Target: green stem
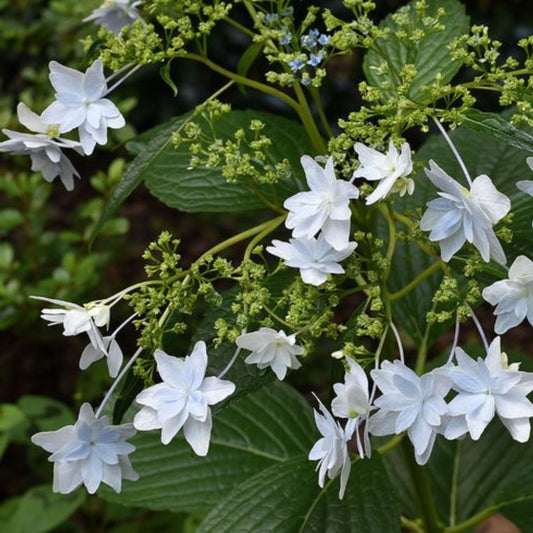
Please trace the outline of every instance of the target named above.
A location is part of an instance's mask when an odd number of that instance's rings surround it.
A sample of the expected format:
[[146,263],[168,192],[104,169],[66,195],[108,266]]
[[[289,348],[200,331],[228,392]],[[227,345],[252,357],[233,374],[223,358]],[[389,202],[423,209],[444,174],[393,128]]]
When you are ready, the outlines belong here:
[[310,89],[310,93],[316,106],[319,117],[321,121],[323,127],[327,135],[331,138],[333,137],[333,133],[326,116],[321,102],[320,95],[318,88],[313,87]]
[[402,527],[410,530],[416,533],[425,533],[421,526],[416,522],[408,519],[405,517],[401,516],[400,518]]
[[216,254],[232,246],[237,243],[254,236],[273,224],[273,222],[278,220],[282,217],[280,216],[253,227],[229,238],[215,246],[205,252],[198,258],[196,262],[200,262],[208,256]]
[[423,467],[417,464],[415,460],[413,448],[407,439],[402,442],[402,447],[409,472],[419,501],[424,527],[426,533],[439,533],[443,530],[439,524],[439,520],[426,473]]
[[300,118],[315,148],[320,153],[327,153],[327,147],[318,129],[313,117],[304,93],[298,82],[293,86],[300,108]]
[[384,284],[389,276],[393,257],[396,245],[396,228],[395,223],[393,217],[393,213],[389,205],[380,204],[378,207],[379,210],[387,222],[389,235],[389,241],[387,249],[386,256],[387,266],[384,272],[383,278]]
[[439,270],[442,266],[440,261],[436,261],[409,283],[401,289],[396,292],[390,294],[389,298],[393,301],[401,298],[410,292],[418,286],[422,282],[433,274],[434,272]]
[[460,533],[464,532],[469,531],[474,527],[496,513],[497,509],[495,508],[487,508],[482,511],[471,517],[465,521],[455,526],[446,528],[443,531],[443,533]]
[[256,245],[264,239],[268,235],[274,231],[279,225],[283,223],[287,215],[286,213],[274,219],[259,233],[251,240],[246,249],[244,254],[243,261],[249,260],[252,252]]

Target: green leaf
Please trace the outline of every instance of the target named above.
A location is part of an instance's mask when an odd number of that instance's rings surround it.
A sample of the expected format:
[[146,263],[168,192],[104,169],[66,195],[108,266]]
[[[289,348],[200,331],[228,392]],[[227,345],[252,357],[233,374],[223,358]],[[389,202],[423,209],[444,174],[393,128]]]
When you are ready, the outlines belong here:
[[75,420],[71,410],[61,402],[44,396],[28,395],[24,395],[19,398],[18,403],[19,407],[37,428],[40,431],[53,431],[63,426],[73,424]]
[[79,490],[66,495],[53,493],[49,484],[30,488],[22,497],[9,499],[0,506],[0,520],[2,531],[13,533],[42,533],[53,530],[60,525],[84,503],[85,493]]
[[174,97],[176,97],[178,93],[178,89],[175,83],[171,77],[171,66],[172,60],[168,60],[160,69],[160,74],[162,78],[169,86],[172,90]]
[[170,141],[172,133],[179,131],[186,121],[188,115],[177,118],[162,126],[157,126],[157,135],[150,140],[144,149],[128,167],[120,181],[113,191],[109,200],[105,206],[101,217],[93,231],[90,240],[91,245],[106,223],[125,200],[142,182],[147,172],[156,164],[161,153],[168,149],[172,149]]
[[[432,84],[438,72],[441,77],[442,84],[448,84],[461,66],[461,60],[453,60],[447,46],[456,38],[469,31],[469,20],[465,13],[465,7],[457,0],[448,0],[444,2],[437,0],[427,0],[426,16],[434,17],[440,8],[445,9],[445,15],[438,21],[445,26],[444,30],[431,33],[419,41],[398,38],[400,28],[391,15],[387,16],[379,27],[390,31],[386,37],[377,41],[369,50],[365,57],[363,66],[366,77],[370,84],[379,87],[391,87],[387,92],[388,96],[394,96],[400,82],[398,74],[405,65],[410,64],[415,66],[417,73],[407,96],[414,101],[424,101],[424,87]],[[419,30],[427,31],[423,23],[424,17],[419,17],[414,6],[417,2],[413,1],[401,8],[398,12],[408,11],[410,21],[409,34]],[[385,62],[386,68],[380,68]]]
[[240,485],[214,508],[199,528],[199,533],[219,533],[241,531],[272,531],[318,533],[343,533],[347,531],[358,531],[368,533],[400,532],[399,514],[393,491],[379,457],[354,462],[344,499],[338,500],[339,478],[327,484],[323,490],[318,487],[315,465],[304,455],[265,470]]
[[[242,55],[238,63],[237,68],[237,73],[241,76],[246,76],[249,70],[261,52],[263,48],[263,43],[252,43],[245,51]],[[241,84],[239,84],[239,89],[243,94],[246,92],[245,87]]]
[[527,153],[533,153],[533,136],[527,132],[516,127],[511,124],[500,115],[493,113],[482,112],[476,109],[470,109],[467,113],[463,121],[463,126],[475,132],[478,132],[517,149]]
[[282,463],[297,455],[306,454],[312,445],[315,431],[310,407],[302,396],[286,385],[277,383],[231,403],[214,417],[213,430],[209,454],[203,458],[195,455],[182,437],[176,438],[167,446],[161,445],[160,432],[140,433],[131,440],[137,449],[131,456],[133,467],[141,476],[135,483],[125,482],[121,493],[117,494],[106,488],[98,492],[103,498],[114,502],[151,509],[189,512],[209,510],[235,486],[274,464]]
[[0,210],[0,232],[7,232],[20,225],[24,222],[24,217],[22,213],[16,209],[12,208],[6,208]]

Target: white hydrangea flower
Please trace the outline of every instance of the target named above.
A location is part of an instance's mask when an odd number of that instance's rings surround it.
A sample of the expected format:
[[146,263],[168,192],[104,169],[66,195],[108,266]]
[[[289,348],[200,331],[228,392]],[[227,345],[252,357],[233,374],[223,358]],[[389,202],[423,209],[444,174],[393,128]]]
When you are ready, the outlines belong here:
[[[516,183],[516,187],[521,191],[531,196],[533,196],[533,181],[529,180],[523,180]],[[529,157],[525,160],[532,171],[533,169],[533,157]],[[533,226],[533,221],[532,224]]]
[[195,345],[191,354],[183,360],[168,355],[161,350],[157,350],[154,355],[157,363],[157,369],[163,381],[142,391],[136,398],[136,402],[143,406],[134,419],[134,428],[144,431],[161,429],[161,442],[167,445],[183,427],[185,438],[197,455],[204,456],[208,453],[212,424],[211,410],[209,406],[220,402],[235,392],[235,385],[231,382],[214,377],[205,377],[207,365],[207,355],[205,342],[199,341]]
[[293,230],[293,237],[311,239],[321,230],[327,243],[337,251],[343,251],[348,245],[350,230],[350,220],[351,216],[350,199],[359,197],[359,190],[351,183],[336,179],[332,157],[328,158],[324,169],[312,158],[306,155],[300,158],[310,191],[300,192],[284,201],[284,206],[289,212],[286,222],[286,227]]
[[498,281],[483,290],[482,295],[484,299],[492,305],[496,306],[494,313],[497,317],[495,324],[495,331],[498,335],[502,334],[521,323],[526,318],[532,326],[533,324],[533,261],[522,255],[516,258],[509,270],[508,279]]
[[72,336],[86,332],[93,347],[105,351],[105,346],[101,335],[98,328],[108,326],[110,318],[110,308],[105,305],[93,305],[88,309],[71,302],[60,300],[36,296],[32,296],[32,298],[55,304],[64,308],[62,309],[52,309],[46,308],[41,311],[41,318],[49,322],[51,326],[62,324],[64,329],[63,335],[68,336]]
[[319,486],[324,488],[326,473],[330,480],[334,478],[341,472],[339,498],[343,498],[350,473],[351,465],[347,444],[351,437],[346,433],[321,402],[317,399],[319,403],[320,413],[314,410],[315,423],[322,437],[314,445],[310,451],[308,456],[309,460],[318,461],[317,468],[319,471]]
[[125,125],[125,121],[115,104],[105,97],[108,90],[102,60],[97,60],[86,70],[85,74],[64,66],[54,61],[49,63],[50,73],[49,77],[52,85],[56,91],[56,99],[42,114],[42,119],[46,124],[59,124],[59,131],[63,133],[79,128],[80,140],[85,154],[91,155],[96,144],[104,145],[107,141],[107,128],[119,129]]
[[383,394],[373,403],[381,409],[369,418],[369,428],[371,433],[377,436],[396,434],[406,431],[414,447],[417,464],[423,465],[428,461],[435,441],[436,435],[448,410],[444,399],[451,387],[451,381],[442,371],[438,370],[419,376],[397,359],[395,362],[384,361],[379,369],[372,370],[371,375],[374,381]]
[[484,175],[477,176],[469,190],[459,184],[432,161],[429,161],[430,168],[424,171],[435,186],[440,190],[439,194],[440,198],[428,202],[428,207],[419,224],[422,230],[431,232],[429,236],[430,240],[440,242],[441,254],[443,261],[449,261],[452,257],[467,241],[473,244],[479,251],[484,261],[489,262],[491,257],[497,262],[503,265],[507,262],[502,247],[493,230],[493,225],[503,218],[509,212],[511,204],[509,198],[497,190],[488,176]]
[[333,413],[336,417],[349,419],[348,420],[345,430],[348,435],[356,434],[356,442],[359,454],[362,458],[366,456],[371,457],[371,446],[369,438],[368,428],[366,425],[363,434],[363,438],[361,442],[359,431],[359,427],[367,419],[372,409],[369,397],[368,379],[364,371],[359,364],[350,357],[346,357],[349,369],[344,378],[344,383],[337,383],[332,386],[337,397],[332,400],[331,409]]
[[500,337],[496,337],[490,345],[485,360],[479,358],[476,362],[458,347],[455,353],[458,365],[446,370],[453,383],[452,387],[457,393],[448,406],[450,418],[443,433],[447,439],[457,438],[468,432],[473,440],[478,440],[496,414],[511,434],[512,438],[520,442],[528,442],[530,434],[530,418],[533,414],[533,405],[526,397],[533,389],[533,374],[519,371],[514,367],[507,367],[506,358],[501,351]]
[[17,107],[18,121],[34,134],[16,132],[8,129],[2,130],[10,139],[0,143],[0,152],[7,152],[17,155],[29,155],[32,162],[31,170],[35,172],[41,172],[46,181],[52,182],[58,175],[68,192],[74,189],[74,177],[80,178],[78,173],[66,155],[61,150],[65,148],[72,149],[81,154],[82,152],[80,143],[58,137],[59,131],[54,131],[54,127],[44,123],[38,115],[33,112],[23,103],[19,103]]
[[102,337],[102,346],[94,346],[92,342],[87,345],[83,351],[80,359],[79,366],[81,370],[85,370],[94,362],[106,357],[108,369],[110,377],[114,378],[117,376],[123,361],[123,353],[113,334],[109,336]]
[[325,282],[327,278],[327,274],[344,274],[344,268],[338,263],[350,256],[357,246],[357,242],[349,242],[345,250],[337,251],[329,245],[322,233],[318,239],[312,238],[289,239],[289,243],[277,240],[272,241],[273,246],[269,246],[265,249],[270,253],[284,260],[287,266],[299,269],[302,280],[306,283],[318,286]]
[[295,356],[304,354],[304,349],[296,344],[296,338],[294,334],[287,336],[283,330],[277,331],[271,328],[263,327],[257,331],[243,334],[236,339],[237,346],[252,352],[244,361],[248,364],[256,364],[261,370],[270,366],[279,380],[284,380],[288,369],[298,369],[302,365]]
[[357,178],[362,177],[370,181],[379,181],[377,187],[366,199],[366,205],[370,205],[382,199],[386,198],[389,193],[394,192],[398,192],[400,196],[404,196],[406,192],[411,195],[414,191],[414,181],[407,177],[412,171],[411,149],[408,143],[402,143],[400,154],[391,140],[387,153],[383,153],[374,149],[368,147],[361,143],[356,143],[354,147],[359,159],[360,165],[353,174],[353,178]]
[[133,470],[128,455],[135,450],[135,446],[125,441],[136,433],[132,424],[110,425],[107,416],[96,418],[92,408],[87,402],[81,406],[78,421],[73,425],[66,426],[56,431],[42,432],[33,435],[31,439],[33,443],[43,448],[52,454],[48,460],[54,463],[53,491],[68,494],[83,484],[90,494],[94,494],[102,482],[114,489],[117,493],[121,491],[122,479],[137,480],[139,476]]
[[96,25],[104,27],[105,29],[118,35],[124,27],[131,24],[137,20],[142,20],[136,8],[142,3],[141,1],[123,0],[105,0],[101,6],[93,11],[90,15],[82,21],[87,22],[93,21]]

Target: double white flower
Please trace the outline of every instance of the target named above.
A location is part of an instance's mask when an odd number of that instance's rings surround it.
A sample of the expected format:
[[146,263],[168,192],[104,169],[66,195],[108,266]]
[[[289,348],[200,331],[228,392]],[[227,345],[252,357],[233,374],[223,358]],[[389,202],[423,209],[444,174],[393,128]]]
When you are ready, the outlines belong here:
[[136,433],[132,424],[110,425],[107,416],[96,418],[92,408],[87,402],[81,406],[78,420],[75,424],[64,427],[56,431],[38,433],[32,436],[31,441],[52,454],[48,460],[54,463],[53,491],[66,494],[71,492],[83,484],[90,494],[94,494],[101,483],[107,484],[117,492],[121,491],[122,479],[137,480],[139,476],[133,470],[128,455],[135,450],[135,446],[125,441]]
[[468,190],[446,174],[435,162],[429,161],[430,168],[425,170],[427,176],[438,189],[440,198],[428,202],[428,208],[421,219],[420,226],[422,230],[431,232],[429,236],[430,240],[440,242],[441,254],[443,261],[449,261],[452,257],[467,241],[473,244],[479,251],[484,261],[489,262],[491,257],[502,265],[506,263],[506,258],[502,247],[493,230],[493,225],[503,218],[509,212],[511,204],[509,198],[497,190],[488,176],[482,174],[476,178]]
[[402,197],[407,193],[411,195],[414,191],[414,181],[407,177],[412,171],[411,149],[408,143],[402,143],[400,154],[391,140],[387,153],[383,153],[368,147],[361,143],[356,143],[354,147],[359,159],[360,165],[353,174],[353,178],[357,178],[361,177],[367,180],[379,182],[376,188],[366,199],[366,205],[370,205],[388,196],[390,192],[398,192]]
[[81,154],[82,152],[80,143],[59,137],[53,126],[44,123],[42,119],[24,104],[19,102],[17,109],[18,121],[33,133],[21,133],[6,129],[2,130],[10,139],[0,143],[0,152],[7,152],[17,155],[30,155],[32,163],[31,169],[35,172],[41,172],[46,181],[51,182],[59,176],[66,189],[70,191],[74,188],[74,177],[79,177],[78,173],[67,156],[63,154],[62,149],[73,149]]
[[492,305],[496,306],[494,313],[497,317],[494,330],[498,335],[502,334],[521,323],[526,318],[532,326],[533,324],[533,262],[525,256],[518,256],[510,267],[508,279],[498,281],[483,290],[482,295],[484,299]]
[[325,282],[328,274],[341,274],[345,272],[343,267],[339,263],[351,255],[357,244],[356,242],[349,242],[343,250],[338,251],[331,247],[322,233],[317,239],[311,238],[290,239],[288,243],[277,240],[272,241],[273,246],[266,247],[266,250],[270,253],[285,260],[287,266],[299,269],[302,280],[306,283],[318,286]]
[[123,0],[105,0],[103,4],[92,12],[90,16],[82,20],[86,22],[94,21],[95,24],[104,27],[105,29],[118,35],[124,27],[131,24],[137,20],[142,20],[136,8],[142,3],[141,1]]
[[135,428],[143,431],[161,429],[161,440],[163,444],[168,444],[182,428],[186,439],[197,455],[204,456],[208,453],[212,424],[211,410],[209,406],[216,404],[233,394],[235,387],[233,383],[214,377],[205,377],[207,362],[206,344],[200,340],[195,345],[191,354],[183,360],[168,355],[161,350],[157,350],[154,355],[157,365],[157,369],[163,381],[142,391],[136,398],[136,402],[143,406],[134,419]]
[[320,413],[314,410],[315,423],[322,437],[314,445],[310,451],[308,456],[309,460],[318,460],[317,469],[319,472],[319,486],[324,488],[326,473],[330,480],[334,478],[341,472],[339,498],[343,498],[347,483],[350,475],[351,465],[347,444],[351,437],[349,433],[344,430],[322,403],[318,398]]
[[372,409],[369,397],[369,392],[368,379],[364,371],[358,363],[347,356],[348,370],[345,375],[344,383],[337,383],[332,386],[337,396],[332,401],[331,406],[331,410],[336,417],[347,419],[347,424],[344,432],[351,437],[355,432],[357,449],[361,458],[371,455],[371,446],[369,438],[368,427],[365,426],[362,442],[359,431],[359,428],[367,419]]
[[506,366],[506,357],[501,351],[500,338],[496,337],[490,345],[485,360],[478,358],[476,362],[466,354],[461,348],[457,348],[455,353],[458,365],[446,370],[453,383],[452,387],[457,393],[448,406],[451,419],[447,422],[444,433],[446,438],[455,439],[468,432],[473,440],[478,440],[496,414],[511,434],[512,438],[520,442],[526,442],[530,435],[530,418],[533,414],[533,405],[526,397],[533,389],[533,376],[529,373],[521,372]]
[[378,436],[398,434],[406,430],[414,448],[417,463],[423,465],[428,461],[435,441],[436,435],[447,412],[447,406],[444,398],[448,393],[451,387],[450,379],[439,369],[423,375],[419,376],[397,359],[395,362],[384,361],[380,369],[372,370],[371,375],[376,384],[383,394],[375,401],[375,405],[381,409],[369,418],[369,428],[371,433]]
[[284,206],[289,212],[286,222],[286,227],[293,230],[293,238],[311,240],[321,230],[325,240],[335,251],[344,251],[349,245],[351,212],[350,207],[350,199],[359,197],[359,189],[350,183],[336,178],[333,163],[333,158],[329,156],[324,169],[310,156],[305,155],[300,159],[310,191],[300,192],[284,201]]
[[107,84],[101,60],[97,60],[86,70],[85,74],[64,66],[54,61],[50,62],[50,81],[56,92],[56,99],[42,114],[42,119],[45,123],[58,126],[61,133],[68,132],[79,127],[80,142],[86,155],[92,154],[96,144],[107,144],[107,128],[122,128],[126,122],[115,104],[105,97],[108,92]]
[[299,369],[301,365],[296,356],[304,354],[304,349],[296,344],[296,338],[294,334],[287,336],[282,329],[278,332],[271,328],[263,327],[257,331],[243,334],[237,338],[236,343],[238,347],[248,350],[252,352],[245,360],[245,363],[257,365],[260,370],[270,366],[279,380],[284,380],[288,369]]

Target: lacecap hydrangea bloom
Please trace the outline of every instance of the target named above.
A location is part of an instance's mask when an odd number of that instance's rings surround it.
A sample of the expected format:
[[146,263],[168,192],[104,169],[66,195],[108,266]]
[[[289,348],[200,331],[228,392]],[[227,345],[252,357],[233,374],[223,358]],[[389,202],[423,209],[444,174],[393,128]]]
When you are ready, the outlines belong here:
[[411,195],[414,191],[414,181],[407,177],[412,171],[411,149],[408,143],[402,143],[400,154],[391,140],[387,153],[383,153],[377,150],[368,147],[361,143],[356,143],[354,147],[359,159],[360,165],[353,174],[353,178],[364,178],[369,181],[378,181],[379,183],[375,189],[366,199],[366,204],[370,205],[385,198],[392,192],[398,192],[402,197],[407,193]]
[[289,229],[293,230],[292,234],[294,238],[311,239],[321,230],[325,240],[335,251],[344,251],[349,245],[351,212],[350,207],[350,199],[357,199],[360,191],[351,183],[336,179],[332,157],[328,158],[324,168],[309,156],[302,156],[301,161],[310,191],[300,192],[284,201],[284,206],[289,212],[285,225]]
[[107,415],[96,419],[92,408],[87,402],[81,406],[78,422],[55,431],[37,433],[31,438],[32,442],[52,454],[48,460],[54,463],[53,491],[66,494],[71,492],[83,484],[90,494],[94,494],[102,482],[117,491],[121,491],[122,479],[137,480],[139,476],[133,471],[128,455],[135,450],[135,446],[125,441],[136,433],[132,424],[110,425]]
[[65,133],[79,127],[80,142],[86,155],[90,155],[94,150],[96,143],[103,145],[107,143],[107,128],[121,129],[125,124],[125,120],[115,104],[105,97],[108,91],[102,60],[97,60],[86,70],[85,74],[54,61],[50,61],[50,81],[56,92],[56,100],[43,111],[42,118],[44,123],[58,126],[60,132]]
[[41,172],[46,181],[51,182],[58,176],[65,187],[69,191],[74,189],[74,177],[80,178],[78,173],[67,156],[63,153],[62,149],[72,149],[81,154],[83,153],[79,142],[61,138],[57,129],[43,121],[37,114],[33,112],[23,103],[19,103],[17,109],[17,115],[20,123],[33,133],[21,133],[7,129],[2,130],[10,139],[0,143],[0,152],[8,152],[14,155],[29,155],[32,162],[31,170],[35,172]]
[[154,355],[157,365],[157,370],[163,381],[142,391],[136,398],[136,402],[143,406],[134,419],[135,428],[142,431],[161,429],[161,443],[168,444],[182,428],[184,437],[197,455],[204,456],[208,454],[212,425],[211,406],[225,399],[235,391],[235,384],[215,377],[205,377],[208,359],[205,342],[200,341],[195,344],[192,352],[182,360],[168,355],[161,350],[157,350]]
[[479,251],[484,261],[488,262],[492,258],[502,265],[506,263],[506,257],[501,245],[493,230],[493,225],[507,215],[511,206],[509,198],[497,190],[488,176],[480,175],[473,180],[470,189],[465,188],[443,171],[434,161],[429,161],[429,169],[424,170],[431,181],[439,190],[439,198],[428,202],[428,208],[420,222],[421,230],[430,231],[429,239],[440,244],[442,259],[447,262],[467,241],[473,244]]
[[142,3],[141,1],[125,0],[105,0],[101,6],[93,11],[90,15],[82,20],[85,22],[93,22],[97,25],[101,26],[112,33],[119,34],[124,27],[131,24],[137,20],[142,20],[137,10]]
[[353,242],[349,242],[343,250],[339,251],[335,250],[326,240],[323,234],[320,234],[318,238],[310,238],[290,239],[288,243],[277,240],[272,241],[273,246],[269,246],[265,249],[270,253],[284,260],[287,266],[299,269],[302,280],[306,283],[313,285],[318,286],[325,282],[328,274],[342,274],[345,272],[343,267],[339,263],[351,255],[358,243]]
[[482,292],[483,298],[492,305],[496,306],[494,313],[497,316],[494,329],[497,335],[499,335],[520,324],[526,317],[528,321],[533,326],[533,262],[526,257],[521,255],[516,258],[509,269],[508,279],[500,280],[485,288]]
[[257,331],[243,334],[236,339],[237,346],[252,352],[244,361],[248,364],[256,364],[259,369],[270,367],[276,375],[279,380],[284,380],[288,369],[299,369],[301,365],[296,356],[302,355],[304,352],[303,348],[297,345],[295,335],[286,335],[283,330],[277,331],[271,328],[263,327]]

